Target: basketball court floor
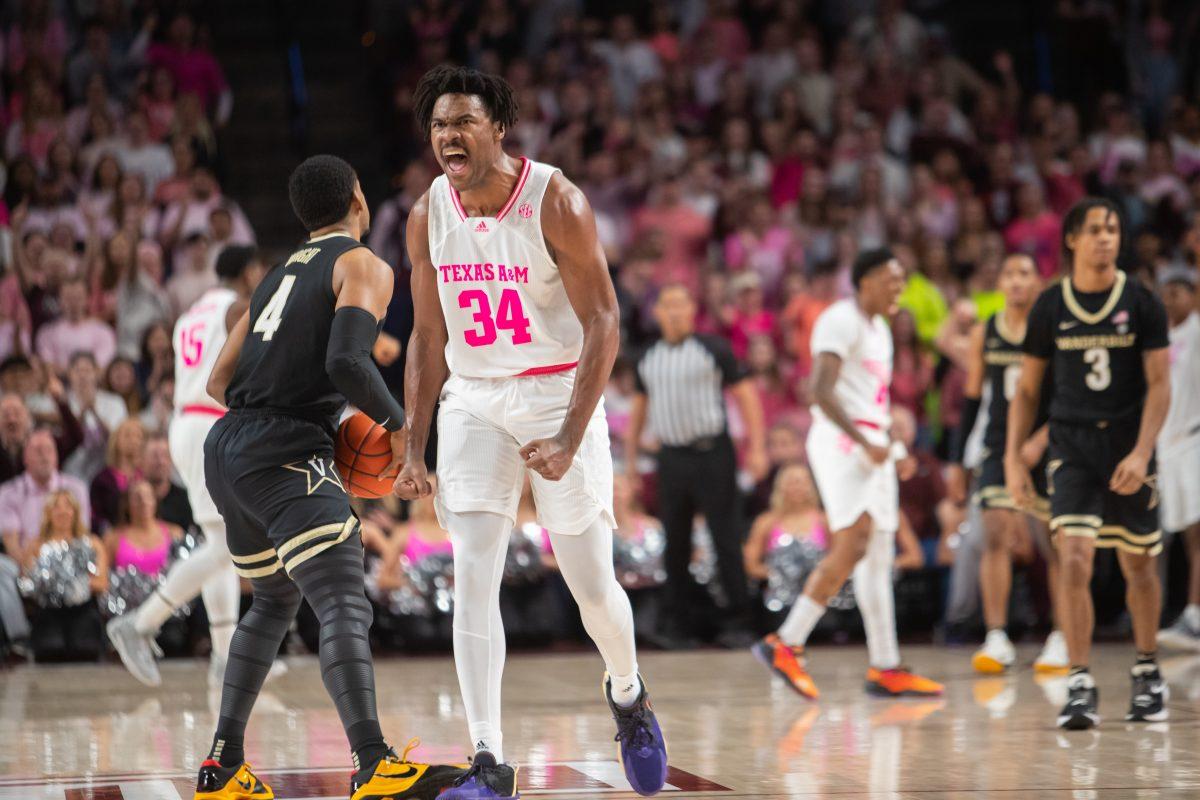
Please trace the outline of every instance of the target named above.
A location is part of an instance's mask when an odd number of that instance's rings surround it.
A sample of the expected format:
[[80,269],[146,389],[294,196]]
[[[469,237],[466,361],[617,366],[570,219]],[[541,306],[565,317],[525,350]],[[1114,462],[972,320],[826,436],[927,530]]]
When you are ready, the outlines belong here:
[[[746,652],[645,653],[641,664],[666,733],[673,766],[664,798],[870,798],[936,800],[955,798],[1072,798],[1200,798],[1200,656],[1168,659],[1162,663],[1172,687],[1171,722],[1136,726],[1121,721],[1129,699],[1129,646],[1103,645],[1094,658],[1104,720],[1098,732],[1060,732],[1052,723],[1065,694],[1065,678],[1037,681],[1028,666],[1010,677],[979,679],[969,669],[970,649],[906,647],[911,666],[947,683],[945,699],[880,700],[865,696],[860,687],[866,659],[864,648],[814,648],[812,668],[823,694],[820,704],[805,703],[768,674]],[[206,663],[167,661],[162,689],[145,689],[116,665],[25,666],[0,672],[0,800],[189,800],[193,776],[210,743],[217,700],[206,689]],[[612,724],[600,694],[601,662],[594,654],[510,656],[505,685],[505,736],[509,759],[519,761],[522,795],[541,798],[634,798],[615,759]],[[341,727],[322,687],[316,658],[292,657],[290,672],[268,687],[254,713],[247,741],[248,758],[281,798],[347,798],[349,760]],[[381,660],[377,666],[383,730],[397,747],[417,735],[419,761],[463,761],[467,743],[454,666],[448,657]],[[1029,664],[1037,652],[1025,648],[1022,663]]]

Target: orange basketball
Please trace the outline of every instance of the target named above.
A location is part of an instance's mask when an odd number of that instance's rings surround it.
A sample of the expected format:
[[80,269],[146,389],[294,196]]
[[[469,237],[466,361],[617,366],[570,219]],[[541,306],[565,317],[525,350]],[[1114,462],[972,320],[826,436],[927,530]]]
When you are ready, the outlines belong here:
[[365,414],[360,411],[341,422],[335,445],[335,462],[347,492],[355,497],[369,499],[379,498],[391,493],[393,479],[382,480],[377,477],[391,462],[392,454],[388,431]]

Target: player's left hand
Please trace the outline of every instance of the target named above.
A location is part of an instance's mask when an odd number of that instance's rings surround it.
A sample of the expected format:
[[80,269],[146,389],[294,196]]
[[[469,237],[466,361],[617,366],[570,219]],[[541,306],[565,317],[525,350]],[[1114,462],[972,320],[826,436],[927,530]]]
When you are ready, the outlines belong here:
[[1036,437],[1031,437],[1022,444],[1019,451],[1019,455],[1023,464],[1028,468],[1032,470],[1040,463],[1047,447],[1047,442],[1043,441]]
[[575,452],[558,436],[531,441],[520,449],[520,454],[527,467],[536,472],[547,480],[558,481],[564,476],[572,464]]
[[404,466],[407,443],[406,429],[402,428],[389,434],[389,439],[392,455],[392,459],[386,468],[379,475],[379,479],[395,479]]
[[1135,451],[1126,456],[1117,466],[1110,481],[1110,490],[1118,494],[1127,495],[1133,495],[1145,485],[1149,458]]
[[918,464],[916,457],[912,455],[909,455],[904,458],[896,462],[896,466],[897,478],[901,481],[906,481],[913,477],[917,472]]

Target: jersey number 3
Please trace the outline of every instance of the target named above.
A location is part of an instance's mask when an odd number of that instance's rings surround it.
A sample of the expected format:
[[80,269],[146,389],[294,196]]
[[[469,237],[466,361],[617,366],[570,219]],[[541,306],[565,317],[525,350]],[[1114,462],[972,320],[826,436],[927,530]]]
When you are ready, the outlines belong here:
[[270,341],[280,326],[285,305],[297,277],[291,274],[283,277],[279,286],[266,305],[254,323],[252,332],[262,334],[263,341]]
[[1107,349],[1098,347],[1086,350],[1083,354],[1083,361],[1091,365],[1091,369],[1086,375],[1084,380],[1088,388],[1094,391],[1103,391],[1110,386],[1112,378],[1110,364],[1110,354]]
[[511,331],[511,344],[518,345],[529,343],[532,339],[529,333],[530,321],[524,314],[520,296],[516,289],[504,289],[501,295],[496,315],[493,319],[489,295],[484,290],[472,289],[459,293],[458,306],[463,309],[474,309],[472,319],[478,327],[464,331],[465,342],[472,347],[481,347],[491,345],[497,341],[499,329]]

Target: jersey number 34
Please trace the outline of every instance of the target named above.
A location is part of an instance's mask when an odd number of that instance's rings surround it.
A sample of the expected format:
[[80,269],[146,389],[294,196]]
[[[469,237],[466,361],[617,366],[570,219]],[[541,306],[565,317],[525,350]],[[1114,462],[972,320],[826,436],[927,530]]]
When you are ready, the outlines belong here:
[[464,335],[466,343],[472,347],[481,347],[491,345],[498,340],[498,330],[510,330],[512,344],[517,345],[529,343],[532,339],[529,333],[530,321],[524,314],[520,294],[514,289],[504,289],[500,297],[498,306],[494,319],[489,296],[484,290],[472,289],[461,292],[458,297],[459,308],[473,310],[472,319],[477,327],[465,330]]

